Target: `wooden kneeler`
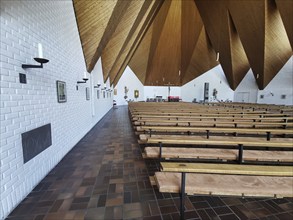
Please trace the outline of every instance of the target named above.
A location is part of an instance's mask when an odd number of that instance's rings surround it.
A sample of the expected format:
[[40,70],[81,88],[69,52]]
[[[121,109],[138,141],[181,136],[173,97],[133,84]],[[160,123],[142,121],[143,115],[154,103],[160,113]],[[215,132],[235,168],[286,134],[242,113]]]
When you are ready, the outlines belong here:
[[[164,179],[156,179],[158,187],[161,192],[178,192],[178,187],[179,187],[180,197],[180,213],[181,219],[184,219],[184,214],[185,194],[195,194],[198,192],[202,192],[198,194],[208,194],[206,189],[196,189],[197,192],[192,192],[190,187],[186,192],[186,173],[194,173],[200,178],[205,175],[210,179],[210,175],[226,179],[227,175],[231,176],[231,181],[234,178],[239,178],[243,183],[243,179],[247,180],[251,180],[251,178],[261,178],[258,180],[269,180],[282,177],[285,180],[281,183],[278,178],[274,183],[278,182],[277,187],[285,191],[269,193],[265,188],[263,192],[256,193],[251,191],[246,195],[261,196],[268,196],[272,195],[275,197],[280,194],[281,196],[293,196],[293,190],[291,189],[293,177],[293,166],[268,166],[250,165],[228,164],[192,163],[163,162],[162,162],[161,163],[161,168],[162,172],[156,172],[156,178],[161,174],[165,174],[166,186],[159,182]],[[166,178],[167,174],[176,175],[181,173],[181,187],[175,184],[178,182],[173,180],[171,184],[167,182]],[[217,195],[240,195],[239,191],[235,192],[229,188],[224,190],[219,187]],[[241,190],[241,196],[245,196],[244,195],[245,191],[253,189],[256,187],[251,183],[245,189],[241,188],[242,192]],[[240,185],[234,185],[238,183],[232,181],[230,188],[237,188],[242,186]],[[281,187],[289,184],[290,191]],[[196,181],[192,182],[192,186],[196,185]]]

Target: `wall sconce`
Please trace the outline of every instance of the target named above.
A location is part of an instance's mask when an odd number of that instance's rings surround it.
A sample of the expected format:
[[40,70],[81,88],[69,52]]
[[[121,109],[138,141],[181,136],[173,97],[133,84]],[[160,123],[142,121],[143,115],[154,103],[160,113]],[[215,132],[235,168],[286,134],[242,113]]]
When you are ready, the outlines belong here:
[[24,64],[22,64],[22,68],[43,68],[43,64],[49,62],[49,60],[48,59],[44,59],[43,56],[42,44],[40,43],[38,43],[38,57],[34,58],[35,61],[39,63],[40,63],[40,65]]
[[77,84],[84,83],[86,83],[88,79],[85,71],[84,74],[83,81],[77,81]]
[[102,89],[102,90],[106,90],[107,88],[105,83],[104,86]]
[[98,81],[97,85],[93,87],[95,88],[99,88],[101,85],[100,81]]

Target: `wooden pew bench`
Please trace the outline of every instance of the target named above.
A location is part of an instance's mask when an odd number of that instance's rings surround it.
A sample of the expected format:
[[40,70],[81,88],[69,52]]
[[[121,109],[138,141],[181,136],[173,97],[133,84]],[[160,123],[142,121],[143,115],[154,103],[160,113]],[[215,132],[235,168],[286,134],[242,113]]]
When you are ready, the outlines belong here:
[[[245,152],[248,150],[253,150],[245,153],[245,158],[244,160],[263,161],[278,161],[291,162],[291,156],[292,152],[288,151],[288,154],[280,152],[274,156],[279,156],[274,158],[273,152],[251,152],[259,149],[260,148],[265,148],[263,149],[271,148],[277,151],[276,149],[286,149],[291,150],[293,147],[293,138],[275,138],[268,141],[264,138],[248,137],[237,137],[217,136],[213,136],[208,139],[202,136],[189,136],[167,135],[153,135],[150,137],[146,135],[140,135],[141,143],[148,144],[152,144],[159,145],[159,158],[162,158],[164,152],[167,152],[164,147],[170,147],[170,145],[174,145],[180,147],[186,148],[186,146],[209,146],[216,151],[207,150],[205,155],[203,150],[196,149],[193,154],[189,154],[189,158],[196,158],[207,159],[204,157],[209,157],[212,159],[233,160],[237,158],[239,163],[243,162],[244,148],[250,147],[249,149],[245,149]],[[215,150],[218,148],[222,148],[225,147],[237,147],[238,154],[236,156],[234,151]],[[149,151],[154,151],[154,149],[150,149],[146,147],[145,155],[147,156],[152,153]],[[180,148],[180,152],[184,155],[181,156],[186,156],[186,154],[191,153],[190,150],[184,152]],[[172,158],[172,155],[169,155],[169,158]],[[173,153],[173,155],[177,153]],[[180,153],[176,154],[179,155]]]
[[263,137],[246,137],[214,136],[209,136],[209,139],[205,136],[178,135],[157,135],[155,134],[151,136],[144,134],[139,135],[141,143],[150,144],[156,144],[160,143],[164,144],[191,145],[208,145],[231,146],[237,146],[241,144],[244,146],[257,147],[257,146],[268,147],[288,148],[292,148],[293,144],[293,138],[273,138],[269,140]]
[[264,128],[262,127],[270,128],[268,127],[275,128],[292,128],[293,126],[293,122],[259,122],[237,121],[191,121],[193,120],[185,121],[175,121],[161,120],[157,119],[159,120],[143,121],[135,121],[134,124],[136,126],[142,125],[153,126],[178,126],[199,127],[233,127],[238,128],[236,127],[249,128]]
[[267,166],[247,165],[225,164],[188,163],[161,162],[161,172],[155,172],[155,179],[160,193],[180,193],[180,213],[181,219],[184,219],[185,194],[192,195],[214,195],[258,197],[273,197],[277,198],[288,197],[293,197],[293,189],[292,185],[293,181],[293,166]]
[[278,135],[281,135],[285,137],[291,137],[293,134],[293,129],[284,129],[262,128],[229,128],[207,127],[186,127],[158,126],[137,126],[136,129],[136,134],[148,133],[151,137],[152,134],[156,134],[157,132],[166,133],[178,133],[176,134],[185,133],[189,134],[196,133],[205,133],[208,139],[210,135],[221,134],[232,134],[235,136],[239,134],[242,135],[266,135],[268,141],[271,137]]
[[205,115],[214,116],[219,115],[223,115],[223,116],[228,114],[233,115],[252,115],[257,116],[264,115],[268,117],[269,116],[277,117],[281,117],[288,114],[274,113],[266,113],[262,111],[250,111],[252,112],[236,111],[232,112],[226,111],[228,112],[222,111],[215,111],[217,112],[207,111],[189,112],[158,112],[153,110],[148,112],[142,112],[132,113],[130,114],[134,117],[142,117],[155,115],[168,116],[190,116]]
[[[172,118],[180,118],[185,119],[201,117],[227,117],[227,113],[220,113],[222,112],[214,113],[210,113],[202,112],[204,113],[190,114],[181,115],[179,114],[172,114],[174,115],[168,114],[170,115],[162,114],[132,114],[131,116],[132,120],[135,120],[147,118],[158,118],[163,119],[163,118],[167,119]],[[240,118],[279,118],[292,117],[293,115],[291,114],[229,114],[229,117]]]
[[[144,148],[144,158],[162,158],[166,160],[173,159],[191,159],[210,160],[231,161],[235,161],[239,160],[238,156],[239,150],[232,149],[228,149],[202,148],[188,148],[180,147],[182,148],[174,147],[162,147],[160,156],[160,147],[148,146]],[[293,151],[287,151],[265,150],[243,150],[243,162],[274,162],[289,163],[293,163]]]
[[267,117],[263,118],[250,116],[251,117],[238,117],[240,116],[234,117],[220,116],[216,117],[210,116],[198,116],[186,117],[182,116],[184,117],[165,117],[161,118],[157,117],[145,117],[134,120],[132,121],[143,122],[149,122],[156,121],[161,120],[159,121],[176,122],[188,122],[197,121],[195,122],[202,121],[225,121],[232,122],[230,121],[237,122],[241,122],[245,121],[250,122],[293,122],[293,117]]

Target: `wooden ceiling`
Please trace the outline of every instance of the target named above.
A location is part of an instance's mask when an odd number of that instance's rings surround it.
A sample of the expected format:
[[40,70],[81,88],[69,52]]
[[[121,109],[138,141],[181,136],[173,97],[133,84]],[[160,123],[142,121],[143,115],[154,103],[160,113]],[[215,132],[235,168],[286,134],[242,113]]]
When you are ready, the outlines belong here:
[[[131,68],[144,85],[175,85],[180,86],[190,81],[216,66],[220,63],[232,90],[236,88],[251,67],[259,87],[262,90],[274,77],[292,55],[293,41],[293,0],[244,0],[240,1],[230,0],[109,0],[73,0],[84,55],[88,72],[92,71],[97,61],[101,56],[104,78],[105,82],[109,77],[111,84],[117,84],[127,65]],[[219,52],[219,61],[215,60]]]

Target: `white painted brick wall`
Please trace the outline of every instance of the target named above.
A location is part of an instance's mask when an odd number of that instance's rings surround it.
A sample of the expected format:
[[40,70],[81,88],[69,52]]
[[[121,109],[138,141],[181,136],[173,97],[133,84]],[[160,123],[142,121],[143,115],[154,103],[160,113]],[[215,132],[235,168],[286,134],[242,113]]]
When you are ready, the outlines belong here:
[[[100,80],[103,84],[101,62],[98,62],[86,85],[79,85],[79,90],[76,90],[76,82],[81,79],[86,68],[79,37],[73,8],[72,1],[49,1],[1,0],[1,12],[0,17],[1,33],[1,49],[0,53],[1,79],[0,85],[1,89],[0,110],[1,115],[0,164],[0,219],[4,219],[40,181],[89,130],[112,108],[113,98],[103,98],[102,93],[97,100],[96,89],[91,88]],[[47,149],[24,165],[23,161],[21,139],[21,134],[32,129],[39,127],[51,122],[52,132],[52,145]],[[35,64],[33,58],[37,56],[37,43],[42,43],[44,57],[50,60],[42,69],[21,69],[22,63]],[[58,103],[56,95],[56,80],[65,81],[67,90],[67,103]],[[19,84],[19,73],[25,73],[27,78],[27,84]],[[85,95],[85,87],[90,87],[91,95],[91,100],[87,101]],[[109,87],[109,80],[106,85]]]

